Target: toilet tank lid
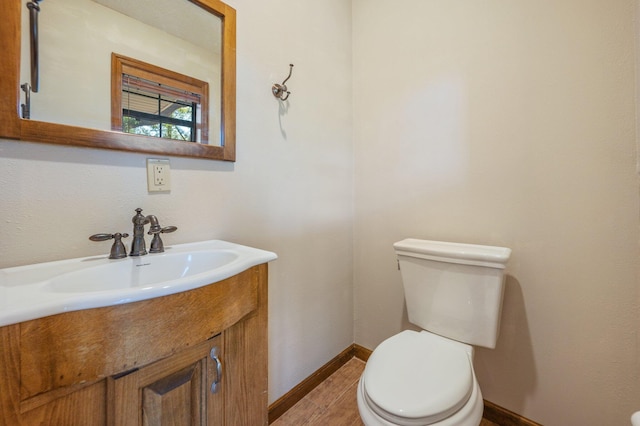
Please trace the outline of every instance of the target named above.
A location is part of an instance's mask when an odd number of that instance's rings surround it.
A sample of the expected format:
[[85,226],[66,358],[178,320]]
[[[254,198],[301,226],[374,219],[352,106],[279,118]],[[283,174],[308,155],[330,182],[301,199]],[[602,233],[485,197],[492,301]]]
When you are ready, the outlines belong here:
[[492,267],[503,269],[505,266],[511,254],[511,249],[503,247],[436,241],[408,238],[393,244],[398,255],[424,258],[446,262],[468,264]]

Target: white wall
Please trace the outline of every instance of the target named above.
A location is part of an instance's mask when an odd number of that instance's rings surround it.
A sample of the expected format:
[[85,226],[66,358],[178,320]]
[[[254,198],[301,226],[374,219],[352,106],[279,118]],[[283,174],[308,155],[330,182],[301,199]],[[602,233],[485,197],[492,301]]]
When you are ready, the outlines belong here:
[[[0,267],[108,253],[110,243],[93,243],[87,237],[96,232],[131,232],[131,218],[136,207],[142,207],[145,213],[156,214],[163,225],[176,225],[180,230],[163,238],[169,244],[219,238],[274,251],[280,258],[270,265],[269,343],[270,401],[278,398],[353,342],[352,251],[352,194],[350,2],[337,0],[301,4],[295,0],[259,2],[247,0],[228,1],[238,12],[237,63],[237,160],[235,164],[171,157],[172,189],[170,194],[147,194],[146,186],[145,155],[6,141],[0,141]],[[289,86],[293,93],[286,109],[271,95],[271,85],[286,78],[289,62],[296,65]]]
[[496,350],[480,349],[476,355],[476,369],[485,398],[546,425],[623,425],[640,405],[638,282],[638,179],[636,168],[634,85],[634,1],[572,0],[531,2],[404,0],[391,3],[380,0],[353,0],[355,210],[355,341],[368,348],[408,326],[400,278],[391,244],[405,236],[507,246],[513,249],[504,303],[502,333]]

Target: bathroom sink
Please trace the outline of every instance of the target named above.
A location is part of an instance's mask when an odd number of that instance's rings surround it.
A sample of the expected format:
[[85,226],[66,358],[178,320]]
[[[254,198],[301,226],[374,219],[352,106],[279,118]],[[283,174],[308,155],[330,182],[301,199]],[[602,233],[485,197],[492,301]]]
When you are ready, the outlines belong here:
[[81,293],[101,291],[119,291],[123,289],[134,289],[149,290],[158,286],[166,286],[175,281],[211,271],[226,266],[239,258],[238,253],[230,250],[202,250],[189,253],[164,253],[158,256],[129,257],[119,261],[106,264],[93,266],[85,269],[62,274],[48,281],[44,288],[49,291],[64,293]]
[[0,326],[70,311],[109,306],[154,298],[189,290],[214,283],[230,277],[259,264],[274,260],[278,257],[271,252],[218,240],[167,246],[164,253],[112,260],[104,256],[82,258],[0,269]]

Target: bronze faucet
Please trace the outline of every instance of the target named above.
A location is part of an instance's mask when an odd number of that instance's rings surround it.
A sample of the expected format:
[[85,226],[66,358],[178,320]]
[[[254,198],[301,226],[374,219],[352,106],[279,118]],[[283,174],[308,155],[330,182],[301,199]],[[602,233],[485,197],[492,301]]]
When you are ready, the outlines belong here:
[[[161,227],[156,216],[152,215],[143,216],[141,208],[136,208],[136,215],[132,217],[133,229],[133,240],[131,246],[130,256],[140,256],[148,254],[144,237],[144,226],[150,223],[150,228],[148,234],[153,236],[149,251],[151,253],[160,253],[164,252],[164,246],[159,234],[170,233],[176,231],[177,227],[173,226]],[[109,259],[119,259],[127,256],[125,247],[121,240],[129,235],[125,233],[117,233],[115,234],[96,234],[91,236],[89,240],[96,241],[102,241],[110,239],[115,239],[114,243],[111,249]]]

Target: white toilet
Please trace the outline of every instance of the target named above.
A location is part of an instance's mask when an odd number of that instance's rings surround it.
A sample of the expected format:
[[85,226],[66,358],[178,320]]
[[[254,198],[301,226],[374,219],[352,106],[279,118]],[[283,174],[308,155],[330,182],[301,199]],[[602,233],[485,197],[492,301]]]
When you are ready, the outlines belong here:
[[397,425],[478,426],[483,413],[483,398],[473,370],[473,345],[494,348],[498,337],[504,285],[504,267],[512,251],[506,248],[411,239],[406,239],[394,244],[402,277],[409,321],[425,330],[419,332],[406,330],[385,340],[371,354],[359,382],[357,397],[360,416],[366,426]]

